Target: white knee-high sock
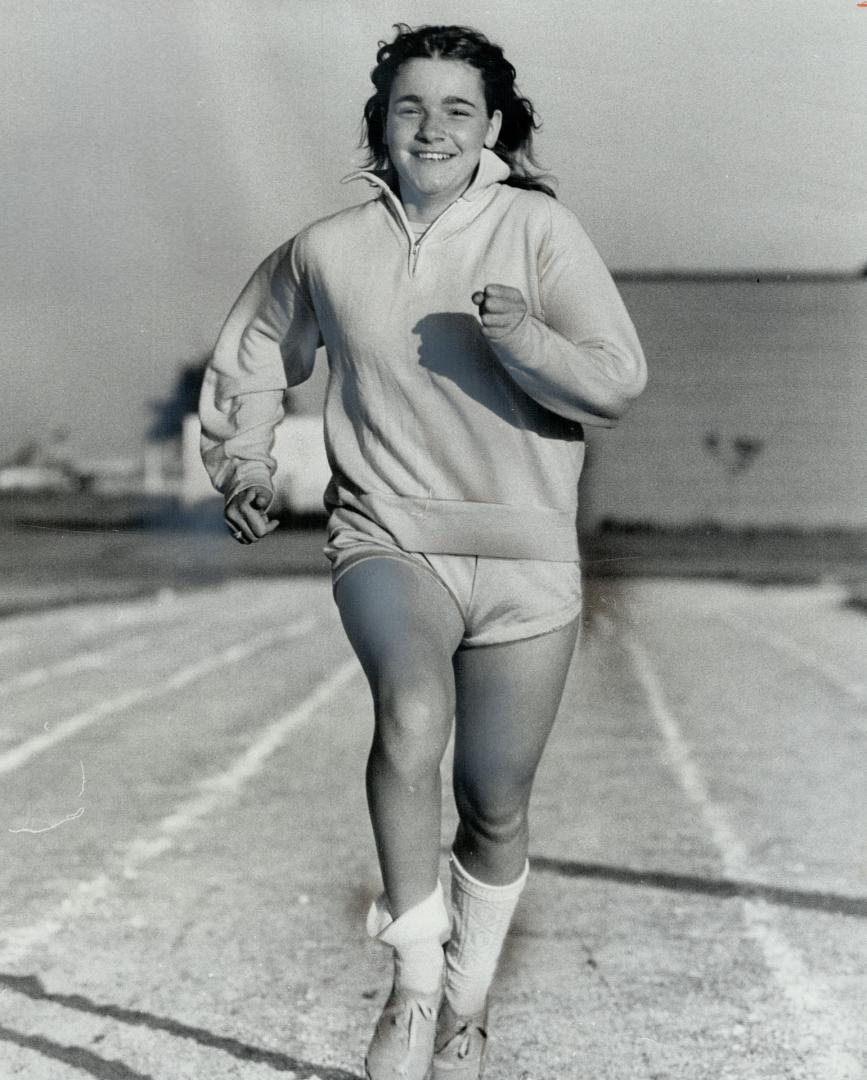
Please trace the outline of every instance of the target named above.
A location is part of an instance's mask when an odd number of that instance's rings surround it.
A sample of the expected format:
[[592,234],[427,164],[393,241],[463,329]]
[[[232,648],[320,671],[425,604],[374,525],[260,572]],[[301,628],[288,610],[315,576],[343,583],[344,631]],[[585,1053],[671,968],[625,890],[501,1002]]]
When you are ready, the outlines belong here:
[[457,1015],[469,1016],[481,1011],[484,1006],[515,908],[528,876],[529,863],[518,880],[506,886],[492,886],[479,881],[470,875],[452,852],[451,860],[452,880],[451,896],[453,913],[452,935],[446,947],[446,997]]
[[435,891],[430,896],[395,919],[391,916],[384,893],[373,902],[367,917],[367,931],[370,936],[394,949],[396,988],[432,995],[441,988],[444,963],[443,945],[449,934],[450,924],[441,885],[438,881]]

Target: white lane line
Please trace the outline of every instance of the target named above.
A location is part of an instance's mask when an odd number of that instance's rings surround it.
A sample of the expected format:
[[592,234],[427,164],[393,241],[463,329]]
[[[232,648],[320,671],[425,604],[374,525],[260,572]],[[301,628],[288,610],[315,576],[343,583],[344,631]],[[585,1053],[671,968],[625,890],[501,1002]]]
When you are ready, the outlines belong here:
[[867,683],[851,681],[843,672],[788,636],[765,627],[759,627],[742,616],[729,612],[717,611],[714,616],[720,621],[732,628],[768,645],[776,651],[792,658],[799,664],[820,674],[835,687],[862,704],[867,704]]
[[[844,1047],[854,1040],[860,1027],[840,1002],[835,1000],[829,986],[810,971],[801,954],[781,930],[775,910],[764,901],[744,898],[740,901],[747,932],[760,950],[767,968],[791,1004],[798,1023],[796,1035],[802,1040],[801,1055],[813,1067],[812,1075],[823,1080],[860,1080],[865,1074],[858,1060]],[[724,807],[715,801],[667,702],[658,676],[647,651],[631,637],[626,642],[636,673],[665,744],[669,760],[687,798],[699,811],[720,854],[725,873],[734,878],[752,876],[748,852],[731,825]]]
[[[240,795],[246,782],[254,778],[291,733],[311,719],[334,698],[338,691],[360,672],[357,661],[353,659],[344,663],[326,679],[318,684],[304,700],[288,713],[266,724],[256,740],[225,769],[197,783],[198,793],[181,802],[173,812],[159,821],[149,836],[132,839],[120,857],[120,874],[123,879],[134,879],[143,866],[171,849],[181,834],[195,827],[212,812],[229,804]],[[89,880],[79,882],[69,896],[37,923],[0,933],[0,965],[7,966],[19,963],[29,952],[43,944],[70,923],[98,908],[120,881],[104,872]]]
[[321,683],[297,706],[287,714],[269,723],[262,731],[258,739],[225,770],[198,783],[199,793],[178,806],[173,813],[161,819],[151,839],[133,841],[128,848],[123,863],[124,877],[134,877],[143,864],[172,847],[177,835],[188,830],[219,807],[237,797],[246,782],[259,773],[268,759],[282,744],[292,731],[306,722],[322,708],[360,669],[354,659],[344,663],[327,679]]
[[57,663],[28,670],[0,681],[0,697],[41,686],[56,679],[104,668],[117,655],[129,649],[143,648],[145,643],[137,639],[131,639],[112,649],[80,653]]
[[52,635],[68,641],[74,639],[80,641],[115,632],[124,628],[133,628],[143,625],[180,621],[185,615],[174,596],[168,603],[165,599],[143,600],[134,607],[107,606],[101,617],[93,615],[91,603],[83,610],[78,607],[65,608],[59,611],[55,609],[46,609],[15,618],[18,631],[27,630],[28,634],[17,632],[0,641],[0,655],[32,647],[39,644],[49,619]]
[[161,589],[150,595],[129,599],[95,598],[60,608],[45,608],[9,617],[10,622],[14,620],[15,633],[6,648],[10,650],[34,643],[24,632],[36,631],[37,636],[43,632],[46,620],[50,620],[55,632],[62,626],[65,638],[85,639],[129,627],[175,621],[184,617],[190,608],[205,599],[220,604],[232,586],[230,582],[216,590],[185,590]]
[[727,872],[737,877],[747,876],[749,859],[746,848],[734,832],[722,807],[713,800],[698,766],[692,756],[690,748],[684,739],[674,716],[668,707],[659,680],[645,649],[635,639],[628,639],[627,644],[635,668],[656,722],[665,742],[669,760],[688,799],[700,809],[716,846],[722,855]]
[[10,772],[20,767],[37,755],[103,719],[180,689],[228,664],[236,663],[279,641],[306,634],[315,624],[315,620],[311,618],[291,626],[273,629],[198,662],[181,668],[158,684],[137,688],[123,693],[57,722],[46,732],[41,733],[0,754],[0,775]]

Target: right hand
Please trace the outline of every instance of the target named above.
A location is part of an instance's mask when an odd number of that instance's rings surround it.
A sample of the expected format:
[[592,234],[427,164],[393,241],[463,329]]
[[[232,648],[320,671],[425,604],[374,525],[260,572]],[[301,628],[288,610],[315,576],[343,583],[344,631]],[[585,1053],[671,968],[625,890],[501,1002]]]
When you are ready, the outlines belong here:
[[224,516],[227,525],[232,532],[233,537],[241,544],[252,544],[272,532],[278,527],[279,522],[268,517],[266,510],[272,499],[271,490],[261,486],[256,486],[241,491],[226,504]]
[[491,283],[472,294],[472,301],[479,309],[479,316],[485,336],[495,341],[513,332],[523,322],[528,310],[527,302],[519,289],[501,284]]

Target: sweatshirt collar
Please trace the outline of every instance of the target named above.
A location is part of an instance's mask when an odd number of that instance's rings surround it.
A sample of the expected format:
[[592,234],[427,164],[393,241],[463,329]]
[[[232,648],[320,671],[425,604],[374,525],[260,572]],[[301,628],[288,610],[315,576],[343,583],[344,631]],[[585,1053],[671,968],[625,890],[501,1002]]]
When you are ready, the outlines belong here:
[[[480,157],[479,164],[473,181],[456,202],[472,203],[479,199],[489,188],[508,179],[511,173],[509,166],[491,150],[483,148]],[[382,194],[388,199],[401,220],[405,220],[404,210],[393,184],[393,170],[389,168],[381,171],[357,170],[342,178],[341,184],[362,179],[381,189]]]

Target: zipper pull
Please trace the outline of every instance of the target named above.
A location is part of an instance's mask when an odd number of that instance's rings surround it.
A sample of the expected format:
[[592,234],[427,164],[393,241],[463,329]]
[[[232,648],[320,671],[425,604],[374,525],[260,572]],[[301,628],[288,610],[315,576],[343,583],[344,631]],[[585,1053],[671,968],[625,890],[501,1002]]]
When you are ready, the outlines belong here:
[[416,268],[419,256],[420,241],[416,241],[412,244],[411,251],[411,275],[414,275]]

